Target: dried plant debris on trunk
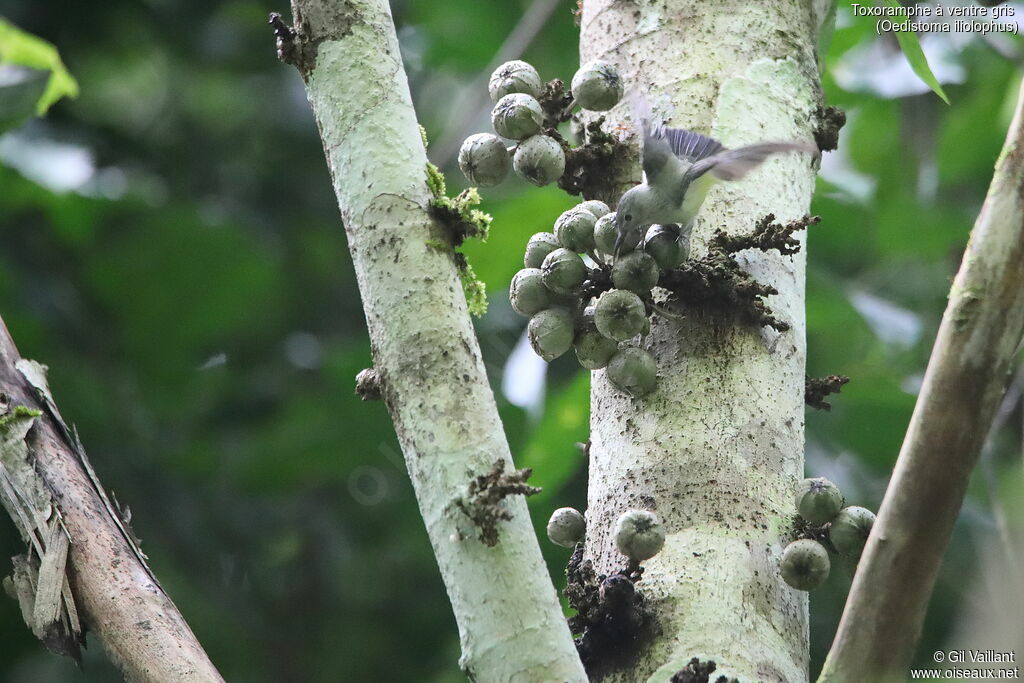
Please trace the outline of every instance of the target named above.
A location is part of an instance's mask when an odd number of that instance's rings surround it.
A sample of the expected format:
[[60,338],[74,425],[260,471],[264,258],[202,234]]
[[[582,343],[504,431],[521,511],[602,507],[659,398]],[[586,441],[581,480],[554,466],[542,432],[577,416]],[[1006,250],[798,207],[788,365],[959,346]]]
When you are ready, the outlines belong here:
[[595,299],[605,292],[613,288],[613,284],[611,278],[611,267],[606,264],[592,268],[588,268],[586,278],[580,288],[581,294],[581,301],[585,304],[589,303],[591,299]]
[[800,242],[792,235],[810,225],[820,222],[820,216],[807,216],[782,224],[776,223],[774,214],[768,214],[757,223],[753,232],[742,236],[730,236],[719,230],[711,238],[706,256],[688,261],[678,268],[662,275],[658,284],[672,293],[672,299],[716,319],[733,319],[760,327],[769,326],[780,332],[789,330],[789,324],[775,316],[765,301],[765,297],[779,293],[774,287],[760,283],[744,270],[736,259],[734,254],[747,249],[765,251],[776,250],[783,255],[791,255],[800,251]]
[[824,400],[828,395],[840,393],[843,386],[849,382],[849,377],[841,375],[831,375],[821,378],[805,378],[805,403],[810,407],[821,410],[830,411],[832,405]]
[[809,522],[797,513],[791,520],[788,536],[788,542],[804,539],[813,540],[819,543],[835,555],[837,552],[831,541],[829,533],[831,526],[831,522],[820,524],[814,524]]
[[372,368],[366,368],[358,373],[356,377],[356,394],[363,400],[380,400],[382,396],[381,378],[380,374],[376,369]]
[[512,519],[511,512],[501,505],[501,501],[508,496],[513,495],[529,496],[541,492],[541,488],[528,485],[526,481],[532,475],[532,469],[526,468],[505,473],[506,461],[502,459],[497,459],[490,472],[477,476],[470,482],[467,497],[457,500],[456,504],[472,521],[479,530],[479,540],[491,548],[497,544],[499,536],[498,523],[503,520],[507,521]]
[[559,124],[569,120],[572,116],[572,110],[573,98],[571,94],[565,87],[564,81],[556,78],[546,83],[543,92],[538,99],[545,116],[544,126],[548,128],[555,128]]
[[731,254],[747,249],[755,249],[763,251],[776,250],[783,255],[792,255],[798,253],[801,247],[800,242],[792,235],[820,222],[820,216],[805,216],[785,224],[775,223],[775,214],[768,214],[755,224],[755,229],[750,235],[731,236],[718,229],[711,241],[711,248]]
[[[587,199],[611,200],[615,191],[615,179],[622,177],[631,161],[630,147],[603,128],[606,118],[602,116],[580,127],[582,139],[578,147],[573,148],[557,129],[559,124],[573,119],[573,107],[575,100],[561,79],[553,79],[547,83],[539,101],[545,116],[544,133],[558,142],[562,148],[565,156],[565,169],[558,181],[558,186],[570,195],[580,195]],[[581,121],[577,117],[574,126]]]
[[581,25],[583,10],[583,0],[576,0],[576,7],[572,10],[572,14],[574,19],[574,23],[577,27]]
[[602,130],[606,118],[602,116],[587,124],[583,129],[583,144],[575,148],[571,147],[561,134],[553,128],[546,129],[545,133],[556,140],[562,146],[565,157],[565,171],[558,181],[559,188],[571,195],[578,195],[588,199],[610,200],[615,193],[616,186],[615,179],[620,178],[625,170],[625,165],[631,163],[630,148],[610,133]]
[[[277,55],[282,62],[299,67],[301,60],[301,44],[298,40],[298,33],[284,21],[280,13],[272,11],[269,15],[268,22],[271,26],[276,37]],[[300,67],[301,71],[305,67]]]
[[[709,683],[711,680],[711,676],[717,667],[716,663],[712,661],[701,662],[696,656],[682,669],[672,676],[669,683]],[[734,678],[730,679],[723,675],[716,678],[714,683],[738,683],[738,680]]]
[[818,126],[814,132],[815,142],[821,152],[837,150],[840,131],[846,122],[846,114],[842,109],[832,106],[826,106],[816,108],[815,115],[818,121]]
[[642,594],[636,590],[636,584],[642,579],[643,569],[637,562],[631,561],[626,567],[611,576],[599,575],[595,572],[591,561],[583,559],[584,545],[578,543],[566,569],[567,584],[564,592],[570,605],[577,613],[568,619],[570,630],[574,635],[577,649],[589,676],[598,678],[607,672],[629,668],[635,664],[643,648],[656,634],[653,616],[646,606]]

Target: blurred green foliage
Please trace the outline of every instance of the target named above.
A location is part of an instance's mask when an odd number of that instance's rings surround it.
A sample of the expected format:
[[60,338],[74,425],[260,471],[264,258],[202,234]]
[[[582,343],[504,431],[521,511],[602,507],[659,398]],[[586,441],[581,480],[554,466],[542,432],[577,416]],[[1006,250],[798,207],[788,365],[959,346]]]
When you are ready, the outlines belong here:
[[[53,390],[66,418],[77,425],[102,480],[132,512],[153,567],[228,680],[460,680],[456,629],[385,408],[356,398],[352,379],[371,359],[359,299],[316,131],[298,75],[276,61],[266,14],[286,7],[252,1],[49,3],[14,0],[3,5],[6,19],[56,45],[81,86],[81,96],[0,139],[0,310],[25,356],[48,363]],[[999,150],[1020,76],[1018,66],[984,41],[973,41],[956,55],[967,77],[946,85],[952,107],[927,94],[890,99],[842,89],[826,70],[827,100],[849,111],[841,172],[820,181],[813,209],[825,219],[808,234],[808,373],[851,375],[832,412],[808,414],[808,473],[833,477],[851,501],[876,509],[900,445],[949,286]],[[506,402],[500,390],[502,370],[524,327],[504,296],[524,244],[574,201],[552,187],[538,190],[514,180],[485,193],[482,208],[495,216],[488,243],[469,242],[463,249],[488,290],[491,307],[476,326],[513,453],[546,489],[530,503],[538,531],[556,506],[585,507],[585,458],[574,443],[587,441],[589,378],[569,359],[549,367],[545,411],[528,411]],[[486,110],[465,131],[448,130],[497,50],[529,4],[526,0],[415,2],[392,2],[419,116],[433,142],[486,129]],[[961,610],[977,544],[994,535],[987,490],[975,484],[941,576],[920,652],[939,648]],[[71,663],[49,655],[22,625],[14,601],[0,600],[5,644],[0,679],[22,681],[82,680]],[[546,78],[572,76],[578,34],[566,0],[524,54]],[[834,579],[812,597],[812,654],[817,670],[834,631],[848,585]],[[827,68],[875,37],[869,22],[840,22],[831,39]],[[1018,420],[1010,420],[989,456],[998,475],[1017,474]],[[94,646],[85,660],[86,680],[113,680],[114,672]],[[0,545],[7,557],[22,549],[11,525],[0,524]],[[557,583],[569,552],[542,543]],[[453,195],[462,177],[433,145],[431,159],[446,167]]]

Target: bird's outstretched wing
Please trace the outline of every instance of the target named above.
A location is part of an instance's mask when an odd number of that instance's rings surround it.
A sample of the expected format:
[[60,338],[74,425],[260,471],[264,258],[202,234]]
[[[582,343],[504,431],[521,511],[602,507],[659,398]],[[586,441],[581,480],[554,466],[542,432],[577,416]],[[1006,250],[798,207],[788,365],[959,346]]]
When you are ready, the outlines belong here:
[[787,143],[771,142],[756,144],[732,150],[722,149],[712,155],[694,162],[686,173],[686,179],[691,182],[697,178],[709,172],[718,179],[730,181],[742,179],[745,175],[762,163],[771,155],[791,151],[800,151],[814,154],[818,153],[817,147],[807,143]]
[[668,127],[656,120],[644,95],[639,89],[632,89],[628,95],[633,119],[640,131],[642,142],[642,161],[643,169],[649,183],[658,185],[658,177],[662,172],[671,169],[676,173],[682,172],[673,157],[692,163],[726,150],[721,144],[710,138],[690,131]]
[[644,95],[639,89],[632,89],[628,95],[634,120],[640,129],[642,140],[642,155],[643,169],[649,184],[664,186],[659,181],[660,174],[670,170],[679,173],[675,158],[690,163],[683,177],[683,187],[707,173],[720,180],[739,180],[773,154],[795,151],[819,154],[817,147],[807,143],[775,142],[761,143],[731,150],[712,138],[690,131],[668,127],[656,120]]
[[672,151],[678,157],[692,163],[719,153],[725,149],[718,141],[697,133],[682,129],[663,127],[662,132]]

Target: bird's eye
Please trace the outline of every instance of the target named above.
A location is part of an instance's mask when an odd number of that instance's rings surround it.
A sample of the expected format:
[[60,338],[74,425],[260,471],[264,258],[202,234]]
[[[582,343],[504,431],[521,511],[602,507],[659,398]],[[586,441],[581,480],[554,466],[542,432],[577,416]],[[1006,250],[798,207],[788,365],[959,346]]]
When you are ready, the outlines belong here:
[[626,214],[624,217],[626,221],[632,221],[632,215],[630,214]]

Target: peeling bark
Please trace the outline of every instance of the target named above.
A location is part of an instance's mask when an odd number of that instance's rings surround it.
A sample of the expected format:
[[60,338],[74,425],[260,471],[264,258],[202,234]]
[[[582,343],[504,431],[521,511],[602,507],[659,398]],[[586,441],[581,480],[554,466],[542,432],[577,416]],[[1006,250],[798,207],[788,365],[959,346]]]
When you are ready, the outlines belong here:
[[5,586],[16,595],[28,625],[53,650],[74,656],[86,630],[93,632],[127,681],[218,681],[222,679],[176,607],[154,577],[125,520],[107,496],[76,437],[63,421],[46,385],[43,365],[21,359],[4,323],[0,319],[0,387],[6,415],[0,429],[4,444],[0,459],[0,499],[30,547],[28,553],[15,559],[15,571]]
[[496,502],[510,517],[498,522],[499,539],[493,548],[482,543],[470,517],[458,508],[475,478],[491,472],[497,459],[512,468],[508,447],[467,310],[452,250],[436,246],[446,242],[443,229],[430,215],[425,152],[412,104],[390,12],[386,0],[293,0],[296,45],[285,46],[302,73],[320,133],[347,235],[369,329],[375,369],[400,442],[419,505],[458,622],[463,654],[461,662],[470,679],[482,681],[586,680],[539,549],[524,499],[519,494]]
[[[717,673],[745,680],[789,682],[806,679],[808,662],[807,597],[783,584],[778,565],[793,507],[793,486],[803,475],[803,435],[805,342],[803,252],[787,255],[749,250],[737,254],[741,265],[760,282],[778,289],[767,305],[790,328],[782,333],[741,324],[724,324],[692,314],[683,322],[656,316],[645,345],[658,361],[660,386],[652,395],[636,400],[615,389],[601,371],[593,373],[587,552],[599,572],[609,573],[622,562],[609,536],[616,517],[628,508],[650,509],[658,513],[669,534],[664,550],[646,563],[642,589],[662,631],[637,668],[611,676],[616,681],[667,680],[696,657],[717,662]],[[710,134],[730,148],[763,141],[811,141],[821,100],[815,51],[822,3],[805,0],[767,0],[755,3],[697,0],[640,3],[588,0],[582,8],[581,62],[600,58],[616,64],[628,84],[645,90],[654,111],[671,125]],[[814,185],[815,167],[805,154],[773,158],[744,181],[717,186],[704,204],[693,233],[694,250],[699,258],[718,228],[730,235],[749,234],[769,212],[786,221],[806,215]],[[623,104],[607,114],[612,128],[629,116]]]

